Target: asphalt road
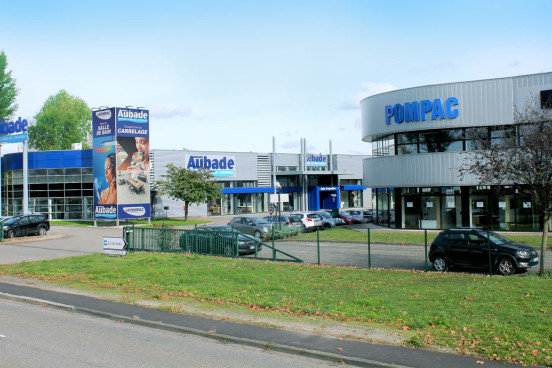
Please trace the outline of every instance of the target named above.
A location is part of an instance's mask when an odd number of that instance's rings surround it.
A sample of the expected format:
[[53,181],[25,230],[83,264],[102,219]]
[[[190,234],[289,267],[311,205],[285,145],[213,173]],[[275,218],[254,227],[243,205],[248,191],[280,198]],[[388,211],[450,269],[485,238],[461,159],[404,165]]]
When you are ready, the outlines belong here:
[[332,367],[334,363],[270,350],[224,342],[192,335],[151,328],[50,308],[3,299],[0,300],[0,367],[20,368],[37,367],[47,368],[70,367],[76,368],[83,367],[223,367],[231,368]]

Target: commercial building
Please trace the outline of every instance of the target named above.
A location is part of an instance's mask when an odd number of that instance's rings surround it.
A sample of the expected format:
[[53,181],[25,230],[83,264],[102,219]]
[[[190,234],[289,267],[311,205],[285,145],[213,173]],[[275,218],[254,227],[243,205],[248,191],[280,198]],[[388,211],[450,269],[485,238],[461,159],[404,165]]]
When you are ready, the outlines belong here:
[[[312,154],[303,149],[300,154],[171,150],[154,150],[150,151],[151,173],[151,183],[161,179],[169,162],[180,167],[194,168],[205,167],[211,170],[224,195],[222,199],[214,203],[190,206],[189,214],[193,216],[205,216],[264,213],[268,212],[271,206],[277,206],[269,200],[275,192],[275,182],[280,194],[282,211],[370,207],[371,195],[363,184],[362,160],[369,156],[332,154]],[[50,219],[93,219],[94,198],[100,194],[94,192],[92,150],[70,150],[66,151],[28,152],[28,163],[29,211],[47,214]],[[23,153],[12,153],[2,157],[1,195],[2,215],[21,214],[23,209]],[[152,217],[182,217],[184,213],[183,203],[164,196],[156,196],[156,191],[151,190]]]
[[474,150],[473,142],[468,139],[470,130],[475,130],[492,140],[499,140],[503,135],[515,130],[514,112],[535,101],[542,108],[550,108],[552,99],[552,73],[539,74],[495,79],[434,85],[398,90],[368,97],[361,102],[362,112],[362,140],[372,143],[372,157],[365,159],[363,165],[364,185],[372,188],[374,221],[390,227],[405,228],[437,229],[464,226],[480,226],[508,230],[536,230],[541,228],[531,201],[521,196],[525,188],[513,185],[497,186],[481,184],[475,176],[469,175],[460,180],[459,171],[467,152]]

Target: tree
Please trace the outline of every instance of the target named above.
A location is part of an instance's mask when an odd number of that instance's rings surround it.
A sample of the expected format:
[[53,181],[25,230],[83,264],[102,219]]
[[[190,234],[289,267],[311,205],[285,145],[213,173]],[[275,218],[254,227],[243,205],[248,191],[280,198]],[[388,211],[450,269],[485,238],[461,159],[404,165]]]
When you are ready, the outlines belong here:
[[0,120],[9,119],[14,114],[18,107],[15,103],[15,99],[18,93],[15,83],[15,79],[13,79],[11,75],[11,71],[6,71],[7,67],[7,58],[3,50],[0,54]]
[[533,102],[520,111],[516,110],[514,114],[514,125],[508,125],[494,128],[493,138],[474,129],[465,137],[474,143],[478,150],[464,153],[467,157],[464,166],[460,168],[460,175],[473,174],[478,178],[481,184],[513,185],[524,187],[526,195],[530,196],[533,206],[543,225],[543,231],[541,245],[540,275],[545,273],[545,257],[548,233],[552,212],[552,110],[539,107]]
[[159,190],[159,194],[163,195],[167,195],[172,199],[184,201],[185,211],[185,220],[188,221],[188,212],[190,204],[197,204],[206,203],[221,198],[222,194],[218,185],[212,179],[211,172],[205,169],[193,170],[178,167],[172,164],[167,164],[167,173],[160,176],[165,179],[157,181],[157,185]]
[[91,110],[83,100],[77,97],[70,95],[66,90],[60,90],[57,94],[48,98],[39,112],[35,117],[36,123],[28,128],[29,136],[29,147],[41,150],[59,150],[70,149],[72,143],[82,143],[84,148],[91,148]]

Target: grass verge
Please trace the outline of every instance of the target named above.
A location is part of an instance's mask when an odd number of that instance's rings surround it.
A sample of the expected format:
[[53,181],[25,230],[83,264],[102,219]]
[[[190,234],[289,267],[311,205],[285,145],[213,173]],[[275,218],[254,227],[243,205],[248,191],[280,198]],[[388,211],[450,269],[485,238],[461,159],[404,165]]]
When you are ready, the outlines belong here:
[[39,279],[61,285],[116,294],[124,301],[147,300],[183,303],[198,303],[207,309],[214,307],[268,313],[283,318],[321,319],[362,326],[383,325],[404,335],[409,346],[420,347],[444,347],[459,353],[530,365],[552,366],[552,277],[494,277],[466,274],[448,274],[358,269],[342,267],[279,263],[178,254],[132,253],[124,257],[107,257],[101,254],[0,266],[0,274]]

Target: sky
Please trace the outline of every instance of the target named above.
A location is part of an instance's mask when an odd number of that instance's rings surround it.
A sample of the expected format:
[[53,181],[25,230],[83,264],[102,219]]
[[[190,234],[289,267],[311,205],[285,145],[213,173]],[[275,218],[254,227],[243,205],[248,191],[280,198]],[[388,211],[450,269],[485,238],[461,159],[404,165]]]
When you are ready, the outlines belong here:
[[[362,141],[360,101],[368,96],[397,89],[443,83],[507,77],[552,71],[552,2],[532,0],[435,1],[315,0],[234,1],[52,0],[0,0],[0,50],[4,51],[19,92],[15,118],[20,116],[32,123],[48,97],[63,89],[86,102],[90,108],[134,106],[150,109],[150,147],[154,149],[272,153],[274,137],[277,153],[300,153],[300,140],[306,139],[308,152],[328,154],[330,150],[335,154],[371,154],[371,144]],[[20,149],[18,144],[2,146],[2,154]]]

